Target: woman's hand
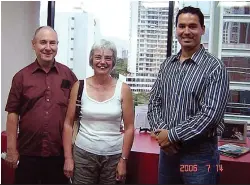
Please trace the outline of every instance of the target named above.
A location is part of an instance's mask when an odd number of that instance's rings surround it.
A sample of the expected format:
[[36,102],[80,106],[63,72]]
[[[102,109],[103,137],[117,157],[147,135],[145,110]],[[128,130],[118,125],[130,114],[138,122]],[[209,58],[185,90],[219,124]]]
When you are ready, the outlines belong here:
[[126,177],[126,160],[125,160],[121,158],[117,166],[116,173],[116,180],[119,181],[125,181]]
[[67,159],[65,159],[64,166],[64,175],[69,178],[73,177],[74,163],[73,159],[71,158]]

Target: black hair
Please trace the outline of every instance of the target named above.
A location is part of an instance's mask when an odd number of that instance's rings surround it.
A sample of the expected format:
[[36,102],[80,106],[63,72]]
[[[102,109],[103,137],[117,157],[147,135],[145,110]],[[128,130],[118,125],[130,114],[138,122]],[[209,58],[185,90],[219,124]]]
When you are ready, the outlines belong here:
[[189,6],[185,7],[178,11],[176,18],[176,27],[178,23],[178,18],[180,14],[190,13],[191,14],[197,15],[199,18],[200,25],[203,27],[204,25],[204,16],[200,9],[199,8],[191,7],[193,6]]

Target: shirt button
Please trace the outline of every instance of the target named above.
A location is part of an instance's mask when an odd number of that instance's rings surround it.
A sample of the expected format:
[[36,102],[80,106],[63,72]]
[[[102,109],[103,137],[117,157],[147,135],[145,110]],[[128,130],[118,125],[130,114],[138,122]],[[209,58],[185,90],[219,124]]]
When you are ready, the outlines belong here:
[[48,102],[51,100],[47,99],[45,100]]
[[50,86],[48,86],[48,89],[50,89]]
[[46,111],[45,113],[48,115],[49,113]]

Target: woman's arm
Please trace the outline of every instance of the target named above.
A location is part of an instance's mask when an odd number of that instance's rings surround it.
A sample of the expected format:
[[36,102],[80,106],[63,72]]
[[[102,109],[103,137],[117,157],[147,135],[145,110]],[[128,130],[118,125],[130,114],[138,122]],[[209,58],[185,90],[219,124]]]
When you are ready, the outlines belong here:
[[122,91],[121,96],[122,96],[121,100],[122,108],[122,112],[124,124],[124,135],[123,142],[122,153],[121,158],[118,164],[117,169],[116,180],[119,181],[124,181],[126,177],[126,162],[129,156],[129,154],[131,150],[134,138],[134,111],[133,98],[132,93],[129,86],[128,85],[123,83],[122,87]]
[[122,88],[122,107],[124,126],[124,137],[122,151],[122,157],[127,158],[129,157],[130,150],[131,150],[134,138],[134,109],[133,98],[132,93],[130,87],[126,84],[123,83]]
[[79,85],[79,81],[77,81],[73,86],[70,94],[70,98],[67,111],[66,117],[64,122],[63,133],[63,142],[64,154],[65,160],[68,159],[72,159],[72,140],[73,126],[75,113],[77,96]]

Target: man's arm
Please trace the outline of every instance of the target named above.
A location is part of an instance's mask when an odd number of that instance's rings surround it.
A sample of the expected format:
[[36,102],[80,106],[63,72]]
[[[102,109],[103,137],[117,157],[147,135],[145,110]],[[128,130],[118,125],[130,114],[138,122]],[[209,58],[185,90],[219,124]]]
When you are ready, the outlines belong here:
[[185,141],[195,137],[208,131],[209,127],[210,128],[216,127],[219,123],[223,117],[224,113],[227,103],[229,95],[229,80],[227,72],[225,68],[218,68],[213,71],[209,78],[208,84],[205,93],[201,102],[201,110],[195,115],[184,121],[180,123],[175,127],[169,130],[168,135],[170,142]]
[[147,117],[149,122],[150,127],[154,130],[155,130],[164,125],[164,122],[162,118],[162,97],[161,99],[162,93],[162,82],[161,84],[164,66],[164,63],[162,63],[160,69],[158,73],[158,76],[153,86],[152,87],[150,94]]
[[19,158],[19,154],[17,148],[17,136],[18,118],[18,114],[14,113],[8,113],[7,120],[6,128],[7,136],[7,155],[6,160],[9,166],[15,168],[17,168],[17,162]]
[[6,125],[7,141],[7,153],[6,160],[9,166],[15,168],[17,167],[17,163],[19,156],[18,150],[17,147],[17,133],[19,117],[22,88],[22,77],[21,73],[17,73],[13,78],[12,83],[5,110],[8,112]]
[[17,134],[18,120],[18,116],[19,118],[18,114],[14,113],[8,113],[6,126],[7,138],[7,153],[8,151],[11,152],[16,152],[17,150],[17,141],[16,143],[17,139]]

